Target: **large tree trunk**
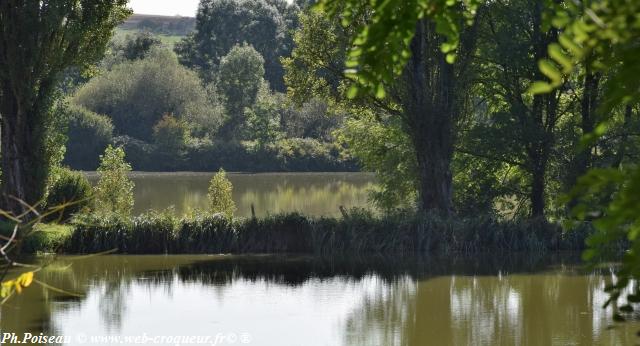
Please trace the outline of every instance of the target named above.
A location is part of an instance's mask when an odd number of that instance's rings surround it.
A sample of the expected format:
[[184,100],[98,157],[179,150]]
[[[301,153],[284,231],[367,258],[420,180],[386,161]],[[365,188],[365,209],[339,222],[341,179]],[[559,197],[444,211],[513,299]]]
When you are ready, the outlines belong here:
[[532,171],[532,178],[530,195],[531,209],[531,217],[534,218],[539,217],[543,217],[545,213],[545,205],[546,207],[545,198],[545,185],[546,162],[540,157],[535,164],[535,166]]
[[[531,175],[530,192],[530,201],[531,205],[530,214],[532,218],[545,217],[546,179],[549,158],[555,141],[554,134],[554,129],[558,120],[558,90],[547,94],[534,96],[529,119],[531,128],[526,128],[524,136],[531,136],[528,145],[528,161]],[[557,40],[557,32],[554,28],[548,32],[544,32],[542,22],[542,3],[537,1],[534,5],[533,20],[533,37],[534,59],[536,63],[547,56],[548,45]],[[545,78],[536,67],[533,80],[541,80]]]
[[[596,111],[598,104],[598,96],[600,76],[592,72],[590,66],[590,62],[588,62],[586,68],[583,84],[583,93],[581,101],[581,119],[580,128],[583,136],[592,133],[594,129],[596,121]],[[580,176],[584,175],[591,166],[592,159],[591,146],[583,149],[576,155],[573,170],[570,174],[568,184],[569,189],[574,186]],[[570,206],[575,203],[571,202]]]
[[[23,214],[28,210],[27,205],[36,206],[42,197],[47,173],[47,161],[44,152],[44,127],[41,117],[37,115],[38,110],[21,104],[21,98],[15,95],[11,88],[5,88],[0,99],[1,131],[0,150],[2,175],[1,193],[0,200],[2,204],[0,208],[15,215]],[[25,215],[26,220],[34,215]]]
[[405,69],[404,77],[407,85],[402,102],[404,110],[404,121],[416,152],[419,183],[419,198],[420,208],[424,211],[434,211],[448,216],[453,210],[452,199],[452,175],[450,166],[453,154],[453,125],[456,114],[454,97],[455,85],[454,67],[446,62],[444,54],[440,52],[441,37],[436,33],[433,23],[425,20],[418,23],[415,36],[411,44],[412,56]]

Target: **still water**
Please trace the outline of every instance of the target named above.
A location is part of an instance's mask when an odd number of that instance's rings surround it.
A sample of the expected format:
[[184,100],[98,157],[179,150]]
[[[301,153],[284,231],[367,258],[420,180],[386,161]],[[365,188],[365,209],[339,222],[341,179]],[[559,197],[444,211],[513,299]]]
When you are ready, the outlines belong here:
[[[337,216],[341,205],[347,208],[356,207],[370,207],[367,201],[368,191],[373,187],[374,175],[367,173],[273,173],[261,174],[227,173],[228,177],[234,187],[233,198],[237,208],[236,216],[251,217],[251,207],[253,203],[257,217],[282,212],[304,211],[304,214],[314,216]],[[135,200],[134,213],[139,214],[150,209],[163,210],[171,206],[179,216],[191,210],[207,208],[207,190],[213,173],[151,173],[133,172],[131,177],[135,184],[134,195]],[[87,173],[90,181],[94,182],[98,179],[96,173]]]
[[[86,258],[63,257],[37,275],[39,279],[53,286],[82,295],[74,297],[48,290],[36,284],[1,308],[0,325],[2,332],[67,336],[67,345],[82,345],[84,341],[108,337],[149,337],[175,345],[175,338],[185,336],[209,337],[207,345],[313,346],[366,345],[627,345],[639,343],[634,333],[640,329],[640,324],[626,324],[611,328],[610,311],[600,309],[606,298],[602,288],[611,277],[611,270],[583,271],[576,255],[515,256],[466,258],[380,258],[322,259],[302,257],[258,256],[113,256]],[[116,339],[103,339],[105,344],[116,344]]]

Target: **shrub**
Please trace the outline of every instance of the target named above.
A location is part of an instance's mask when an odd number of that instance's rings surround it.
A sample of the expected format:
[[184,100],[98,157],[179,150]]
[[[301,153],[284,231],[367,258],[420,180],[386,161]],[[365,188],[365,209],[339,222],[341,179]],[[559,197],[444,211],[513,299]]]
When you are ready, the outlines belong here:
[[77,169],[94,170],[98,165],[98,157],[112,140],[113,132],[113,125],[111,121],[108,117],[95,113],[81,106],[71,104],[66,109],[66,115],[68,124],[67,135],[68,137],[66,154],[64,162],[69,165]]
[[95,210],[101,214],[117,214],[124,217],[130,216],[134,205],[133,192],[134,184],[127,175],[131,170],[131,166],[125,161],[125,151],[120,147],[114,149],[110,144],[105,151],[104,155],[100,156],[101,162],[98,170],[99,180],[95,188]]
[[46,218],[50,221],[56,220],[60,222],[67,222],[71,217],[89,206],[92,195],[92,188],[86,177],[80,172],[74,171],[67,169],[60,169],[57,178],[48,189],[47,204],[48,209],[54,212]]
[[110,70],[88,82],[79,90],[74,98],[75,102],[95,112],[111,117],[117,134],[130,136],[147,141],[152,140],[154,126],[164,114],[171,112],[179,118],[205,128],[201,130],[214,135],[224,116],[223,106],[210,101],[216,98],[202,84],[196,73],[180,65],[172,52],[156,47],[147,54],[144,59],[124,62],[115,66]]
[[208,195],[210,210],[214,213],[219,213],[224,214],[227,218],[231,219],[236,209],[235,204],[232,198],[232,193],[233,187],[231,182],[226,177],[226,172],[221,168],[218,173],[212,178],[208,191]]
[[154,126],[154,141],[158,148],[168,153],[176,153],[182,150],[186,145],[189,138],[189,131],[186,125],[183,121],[176,119],[172,114],[165,114],[161,120]]

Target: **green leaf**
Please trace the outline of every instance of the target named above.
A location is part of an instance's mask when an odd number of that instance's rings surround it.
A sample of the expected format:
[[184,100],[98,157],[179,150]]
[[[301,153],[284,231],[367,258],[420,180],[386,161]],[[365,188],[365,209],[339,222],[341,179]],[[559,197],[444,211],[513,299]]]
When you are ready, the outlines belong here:
[[577,44],[567,36],[565,35],[560,35],[558,39],[559,42],[561,46],[569,51],[576,58],[580,58],[583,54],[584,50]]
[[535,81],[528,89],[527,92],[534,95],[543,94],[545,94],[551,92],[554,88],[552,85],[546,82],[539,81]]
[[554,63],[547,59],[541,59],[538,64],[540,71],[551,80],[553,84],[560,84],[562,79],[562,73],[558,69]]
[[563,73],[568,74],[573,68],[573,64],[570,58],[565,54],[560,45],[556,43],[549,44],[548,50],[549,56],[552,58],[563,67]]
[[455,53],[450,53],[446,55],[446,59],[447,63],[451,64],[455,63],[457,56]]
[[359,90],[358,86],[354,85],[352,85],[349,89],[347,93],[347,97],[350,99],[353,99],[358,96]]
[[386,94],[386,93],[385,89],[382,83],[379,83],[376,88],[376,95],[375,93],[376,98],[381,99],[385,98]]

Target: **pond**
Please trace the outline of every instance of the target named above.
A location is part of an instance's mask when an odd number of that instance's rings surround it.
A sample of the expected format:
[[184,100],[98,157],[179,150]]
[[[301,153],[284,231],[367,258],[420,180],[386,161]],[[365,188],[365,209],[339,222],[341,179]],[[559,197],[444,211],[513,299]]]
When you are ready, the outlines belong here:
[[588,345],[624,345],[637,343],[640,324],[630,323],[612,327],[611,311],[600,308],[606,299],[603,287],[611,277],[611,270],[585,271],[580,268],[578,254],[533,256],[529,255],[508,255],[504,257],[495,255],[470,258],[363,258],[329,259],[289,256],[110,256],[84,258],[63,257],[37,275],[40,280],[63,290],[80,294],[75,297],[45,289],[37,283],[2,307],[0,325],[2,332],[66,337],[65,345],[134,343],[136,337],[154,340],[155,344],[189,344],[177,338],[192,337],[193,344],[220,345],[308,346],[335,345]]
[[[287,212],[299,211],[311,216],[340,216],[339,207],[369,207],[368,192],[374,185],[374,175],[367,173],[272,173],[260,174],[228,173],[228,177],[234,187],[233,196],[237,209],[236,216],[250,217],[252,203],[257,216]],[[135,202],[134,213],[139,214],[150,209],[163,210],[171,206],[179,216],[191,210],[207,208],[207,190],[213,173],[153,173],[133,172],[131,177],[135,184],[134,195]],[[87,177],[94,183],[97,179],[97,174],[90,172]]]

